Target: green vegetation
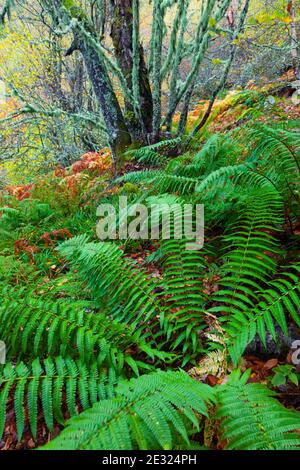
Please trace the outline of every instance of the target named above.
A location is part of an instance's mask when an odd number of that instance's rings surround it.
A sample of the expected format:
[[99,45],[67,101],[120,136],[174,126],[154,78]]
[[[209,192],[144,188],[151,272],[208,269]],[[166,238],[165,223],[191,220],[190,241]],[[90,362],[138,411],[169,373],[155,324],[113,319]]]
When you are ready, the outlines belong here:
[[[270,7],[254,1],[223,1],[153,0],[145,11],[138,0],[86,2],[76,0],[4,1],[0,8],[0,63],[7,88],[7,100],[0,104],[0,260],[0,340],[6,345],[6,363],[0,365],[0,449],[86,450],[300,450],[299,366],[294,358],[300,330],[300,115],[293,82],[299,75],[297,2],[273,2]],[[119,237],[124,222],[119,212],[120,198],[126,196],[129,208],[141,205],[149,211],[138,227],[151,226],[151,207],[173,207],[168,237]],[[204,247],[187,249],[192,240],[185,232],[179,238],[176,231],[186,204],[194,216],[200,204],[205,206]],[[116,215],[115,237],[100,241],[97,207],[109,203]],[[272,50],[275,70],[257,72],[260,79],[249,83],[249,69],[258,70],[251,49]],[[285,52],[287,68],[282,70],[277,51]],[[158,228],[163,228],[164,213],[158,216]],[[256,59],[263,60],[264,54],[258,51]]]
[[[231,374],[227,383],[213,388],[195,381],[177,367],[196,370],[200,359],[222,351],[227,359],[223,377],[228,373],[230,361],[237,368],[247,346],[257,334],[267,349],[267,333],[276,339],[280,328],[286,336],[291,321],[299,326],[299,279],[298,242],[293,230],[299,216],[298,194],[300,137],[296,130],[297,122],[268,126],[257,123],[238,128],[229,135],[212,135],[199,151],[184,153],[178,157],[167,156],[178,144],[178,139],[130,152],[130,157],[153,166],[151,170],[128,173],[114,182],[115,188],[123,187],[131,202],[206,203],[206,243],[201,251],[187,251],[184,239],[152,241],[153,253],[142,254],[149,241],[95,241],[96,206],[103,201],[119,204],[114,190],[110,196],[103,187],[88,208],[78,209],[86,190],[81,193],[76,204],[62,208],[56,199],[34,188],[30,198],[19,201],[3,192],[1,225],[2,237],[2,262],[10,263],[10,269],[1,269],[0,337],[5,338],[9,356],[17,365],[8,364],[2,370],[0,396],[2,407],[0,427],[4,431],[6,404],[13,390],[17,434],[21,440],[27,418],[33,437],[37,437],[37,415],[40,408],[49,431],[53,430],[54,421],[65,427],[65,420],[83,410],[80,419],[73,417],[59,437],[49,444],[48,448],[79,449],[152,449],[199,448],[205,444],[199,436],[206,425],[207,417],[219,427],[229,449],[265,449],[298,447],[300,440],[292,431],[300,428],[299,415],[283,407],[265,385],[247,384],[250,370],[241,378],[238,371]],[[65,241],[44,247],[47,234],[55,227],[78,235]],[[27,238],[29,243],[14,255],[18,241]],[[141,251],[143,265],[135,264],[132,254]],[[125,180],[133,182],[135,190],[127,193]],[[149,264],[160,272],[159,277],[152,277]],[[36,247],[31,256],[27,245]]]

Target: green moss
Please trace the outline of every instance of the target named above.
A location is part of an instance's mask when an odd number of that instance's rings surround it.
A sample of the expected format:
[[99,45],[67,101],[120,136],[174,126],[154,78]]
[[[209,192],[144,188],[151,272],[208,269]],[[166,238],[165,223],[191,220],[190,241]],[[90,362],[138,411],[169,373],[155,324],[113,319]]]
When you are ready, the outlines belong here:
[[71,17],[76,19],[84,23],[84,27],[88,32],[95,33],[92,23],[89,20],[82,9],[72,0],[62,0],[62,4],[64,8],[68,11]]
[[133,111],[129,111],[127,110],[124,114],[125,120],[130,123],[134,124],[136,121],[135,115]]
[[83,11],[78,5],[77,6],[73,0],[63,0],[62,3],[65,9],[70,13],[73,18],[76,18],[82,20],[86,17],[85,16]]
[[129,182],[126,182],[122,188],[120,188],[120,194],[128,194],[126,195],[133,194],[138,194],[140,191],[139,187]]

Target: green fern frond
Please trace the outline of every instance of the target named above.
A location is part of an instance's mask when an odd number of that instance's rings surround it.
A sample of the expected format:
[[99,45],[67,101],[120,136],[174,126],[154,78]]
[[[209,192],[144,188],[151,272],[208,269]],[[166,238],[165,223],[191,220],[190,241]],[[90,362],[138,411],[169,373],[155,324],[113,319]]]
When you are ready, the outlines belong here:
[[220,134],[215,134],[209,138],[200,151],[193,158],[192,163],[195,165],[202,165],[204,171],[208,174],[220,167],[227,165],[230,165],[230,163],[235,163],[237,158],[239,149],[238,148],[236,142],[232,141],[228,136],[224,136]]
[[241,163],[243,164],[222,167],[209,174],[206,178],[198,183],[195,189],[196,193],[203,193],[209,190],[216,191],[216,187],[221,189],[225,185],[228,180],[247,172],[253,167],[253,164],[247,163]]
[[167,192],[180,195],[182,196],[193,193],[198,182],[198,178],[190,178],[161,172],[153,182],[154,187],[157,192]]
[[148,343],[142,346],[143,350],[148,352],[152,357],[165,358],[169,355],[159,350],[159,345],[156,339],[156,331],[159,325],[167,327],[167,321],[165,317],[165,309],[160,303],[158,297],[154,292],[156,285],[153,280],[148,278],[144,270],[136,269],[130,261],[124,257],[121,249],[111,242],[85,243],[86,239],[79,236],[65,242],[59,247],[59,251],[62,255],[67,257],[78,270],[81,280],[91,289],[94,299],[101,304],[105,303],[110,310],[112,316],[116,322],[123,322],[131,326],[132,331],[138,331]]
[[179,434],[188,447],[189,443],[188,426],[193,426],[195,433],[199,427],[199,414],[207,416],[207,406],[214,401],[214,393],[213,389],[192,379],[183,372],[163,372],[159,371],[131,381],[116,388],[116,398],[95,404],[91,409],[84,412],[77,418],[71,419],[65,430],[55,439],[44,447],[44,449],[101,449],[130,450],[136,448],[145,450],[150,449],[159,449],[170,450],[173,446],[175,434]]
[[142,183],[148,184],[152,182],[156,177],[158,174],[159,176],[159,170],[143,170],[145,171],[140,171],[130,172],[122,176],[116,180],[116,183],[131,182],[129,183],[138,184],[144,184]]
[[274,397],[276,395],[263,385],[254,383],[246,384],[246,382],[249,377],[249,373],[245,373],[242,377],[239,370],[233,373],[226,385],[220,387],[218,391],[219,407],[217,418],[221,419],[222,439],[229,441],[226,447],[229,450],[277,450],[300,449],[300,438],[299,434],[300,426],[300,414],[283,407]]
[[[205,258],[206,251],[198,249],[194,250],[188,249],[188,245],[196,240],[190,240],[176,236],[176,229],[182,228],[183,212],[183,206],[179,203],[179,199],[173,196],[173,214],[170,226],[170,235],[169,239],[161,239],[160,244],[162,254],[163,282],[163,295],[166,299],[166,305],[169,307],[170,313],[168,317],[174,326],[168,333],[176,338],[172,345],[172,349],[176,349],[180,344],[184,358],[183,365],[190,361],[192,356],[200,352],[202,346],[199,340],[199,332],[204,326],[203,312],[205,299],[201,278],[203,278],[206,267]],[[174,204],[175,200],[178,204]]]
[[36,356],[44,353],[51,354],[69,355],[74,357],[78,357],[87,364],[94,360],[101,364],[105,363],[121,370],[126,363],[136,372],[143,364],[140,360],[136,363],[132,355],[125,352],[130,349],[143,351],[152,358],[154,357],[151,347],[136,333],[127,325],[113,321],[104,314],[89,309],[82,306],[87,302],[79,302],[77,307],[76,302],[42,300],[32,297],[25,289],[19,293],[20,297],[16,296],[16,290],[7,289],[2,291],[3,301],[0,308],[0,336],[5,339],[11,355],[22,357],[26,355]]
[[284,128],[284,126],[278,127],[279,126],[270,127],[259,123],[249,129],[248,134],[254,142],[255,148],[253,155],[260,159],[263,173],[271,180],[275,177],[277,180],[276,186],[281,188],[282,195],[291,193],[299,201],[298,193],[300,184],[300,143],[299,132],[292,132]]
[[0,370],[0,438],[3,434],[5,425],[7,405],[11,394],[13,395],[18,440],[21,440],[25,427],[25,423],[27,412],[33,438],[36,438],[39,406],[41,402],[45,422],[49,430],[53,432],[54,420],[61,424],[65,423],[64,403],[67,403],[68,416],[75,416],[78,412],[77,406],[78,402],[83,409],[87,409],[96,402],[110,398],[114,395],[114,388],[118,379],[113,369],[105,370],[99,369],[96,363],[89,367],[79,361],[75,361],[69,357],[57,357],[53,359],[49,357],[44,360],[36,359],[27,364],[20,362],[15,365],[8,363]]
[[132,151],[127,152],[127,154],[132,155],[133,155],[136,160],[147,165],[158,166],[160,166],[166,163],[166,157],[160,155],[156,152],[147,147]]
[[[276,257],[280,252],[277,241],[273,234],[278,228],[282,222],[281,216],[282,202],[277,193],[265,190],[259,193],[255,191],[253,195],[247,199],[247,203],[243,214],[230,230],[229,234],[224,237],[226,251],[223,258],[225,262],[222,267],[223,274],[219,283],[222,288],[214,295],[214,300],[223,303],[219,310],[233,314],[238,314],[252,308],[257,298],[257,293],[262,285],[268,281],[271,275],[275,273],[277,264]],[[211,312],[219,311],[217,307],[212,307]]]
[[277,336],[275,325],[278,325],[285,335],[288,336],[288,326],[287,315],[289,314],[293,321],[300,327],[300,318],[299,314],[300,308],[300,282],[299,280],[300,266],[294,264],[289,272],[281,273],[280,277],[270,282],[268,288],[259,294],[257,303],[254,307],[243,312],[235,312],[229,319],[225,326],[225,329],[229,335],[228,342],[229,351],[234,362],[236,365],[247,346],[254,338],[257,333],[263,343],[266,347],[266,332],[267,330],[276,341]]

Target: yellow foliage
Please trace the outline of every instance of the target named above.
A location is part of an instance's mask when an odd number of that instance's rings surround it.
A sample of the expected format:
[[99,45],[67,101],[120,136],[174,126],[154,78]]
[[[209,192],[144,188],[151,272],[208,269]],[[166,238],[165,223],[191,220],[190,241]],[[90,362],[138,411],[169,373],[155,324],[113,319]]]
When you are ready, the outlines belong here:
[[29,30],[23,25],[14,22],[8,25],[1,31],[2,35],[0,43],[0,66],[2,79],[7,83],[12,83],[18,89],[22,90],[27,87],[32,87],[41,78],[40,75],[42,63],[48,58],[48,51],[45,43],[38,43]]

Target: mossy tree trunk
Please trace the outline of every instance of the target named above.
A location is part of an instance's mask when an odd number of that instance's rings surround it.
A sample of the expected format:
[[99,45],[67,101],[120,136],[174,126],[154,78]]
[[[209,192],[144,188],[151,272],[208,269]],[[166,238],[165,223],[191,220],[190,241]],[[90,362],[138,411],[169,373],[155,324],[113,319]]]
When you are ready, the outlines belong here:
[[[112,11],[111,28],[111,37],[113,42],[115,53],[119,66],[126,80],[129,90],[133,91],[133,62],[134,58],[133,35],[133,0],[111,0]],[[127,125],[130,131],[133,140],[145,140],[145,134],[151,134],[152,130],[153,103],[148,71],[145,61],[143,48],[139,41],[138,46],[138,84],[139,88],[138,92],[139,98],[138,109],[141,121],[137,117],[135,112],[134,105],[131,101],[125,100],[125,114]]]
[[298,39],[297,30],[296,23],[297,25],[296,18],[295,0],[290,0],[288,4],[288,10],[290,15],[291,21],[291,52],[293,64],[293,66],[297,80],[298,79],[299,81],[300,77],[300,68],[298,54]]
[[97,48],[98,40],[97,34],[92,23],[88,19],[81,8],[80,8],[71,0],[54,0],[52,4],[56,9],[50,10],[54,20],[60,20],[67,16],[67,21],[76,20],[78,25],[73,28],[74,41],[65,56],[71,55],[75,50],[79,50],[83,57],[88,75],[91,82],[102,112],[105,123],[108,136],[108,140],[112,150],[115,166],[120,166],[122,156],[127,147],[131,144],[131,137],[128,129],[119,103],[111,82],[104,58]]
[[108,135],[108,139],[118,161],[119,161],[125,149],[131,142],[131,138],[118,101],[114,91],[106,68],[97,51],[85,40],[82,37],[78,42],[78,48],[81,52],[83,56],[88,74],[96,96],[99,102],[105,123]]

